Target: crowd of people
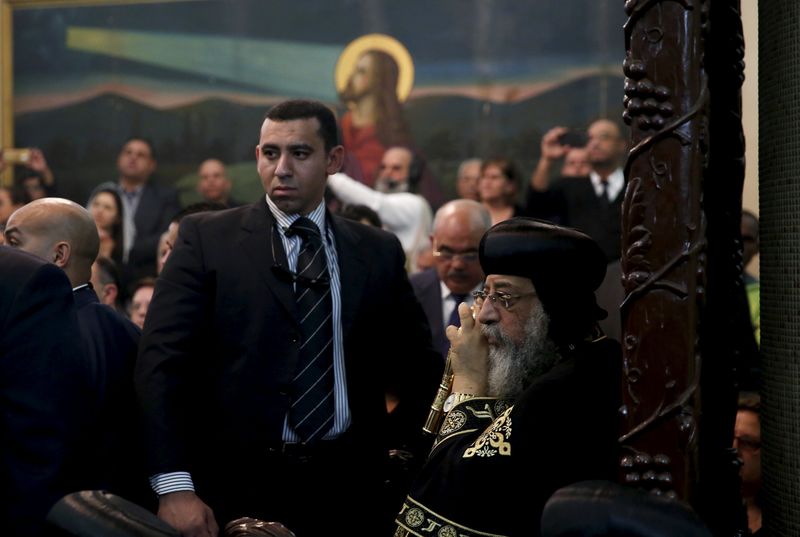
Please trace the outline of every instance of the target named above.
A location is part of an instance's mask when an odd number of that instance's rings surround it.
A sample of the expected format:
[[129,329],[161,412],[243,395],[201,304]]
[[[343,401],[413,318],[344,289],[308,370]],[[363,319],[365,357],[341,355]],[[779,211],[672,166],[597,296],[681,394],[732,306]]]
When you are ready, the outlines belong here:
[[[420,192],[424,159],[410,146],[391,146],[369,160],[376,173],[367,182],[341,172],[350,155],[339,142],[340,127],[330,109],[315,101],[289,100],[270,108],[259,132],[254,161],[266,195],[250,205],[233,199],[224,163],[212,157],[199,164],[197,190],[205,201],[181,209],[175,189],[152,180],[158,165],[153,145],[141,137],[126,141],[117,160],[118,179],[98,185],[83,204],[53,196],[58,184],[39,150],[16,186],[0,188],[0,325],[4,441],[0,451],[1,517],[16,534],[38,535],[49,507],[65,492],[103,488],[147,507],[186,536],[216,535],[226,522],[244,516],[280,521],[301,537],[326,533],[420,535],[420,531],[451,535],[535,535],[543,504],[558,488],[583,479],[614,479],[616,423],[619,393],[620,213],[626,183],[621,167],[626,147],[618,124],[601,118],[588,127],[584,148],[560,126],[542,136],[540,159],[528,181],[506,156],[464,160],[454,180],[458,197],[436,208]],[[440,383],[452,381],[439,434],[428,439],[421,429]],[[753,433],[740,433],[737,419],[736,447],[752,461]],[[483,493],[491,485],[526,491],[513,495]],[[748,214],[745,240],[758,235]],[[591,393],[592,408],[580,405]]]

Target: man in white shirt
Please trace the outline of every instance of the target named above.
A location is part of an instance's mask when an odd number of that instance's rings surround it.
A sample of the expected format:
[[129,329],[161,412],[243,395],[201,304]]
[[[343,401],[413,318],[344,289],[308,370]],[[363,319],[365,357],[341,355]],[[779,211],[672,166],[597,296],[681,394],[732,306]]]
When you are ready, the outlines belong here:
[[403,147],[391,147],[384,153],[375,190],[342,173],[331,175],[328,181],[329,188],[343,203],[364,205],[375,211],[380,218],[385,229],[395,234],[401,242],[410,272],[414,272],[416,258],[427,239],[431,229],[432,211],[428,202],[420,195],[413,192],[420,176],[419,163],[415,163],[413,151]]

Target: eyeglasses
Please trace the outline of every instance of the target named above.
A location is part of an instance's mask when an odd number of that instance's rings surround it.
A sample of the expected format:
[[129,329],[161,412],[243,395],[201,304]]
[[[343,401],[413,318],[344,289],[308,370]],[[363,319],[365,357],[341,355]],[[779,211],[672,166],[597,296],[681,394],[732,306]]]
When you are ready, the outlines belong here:
[[499,292],[489,294],[484,290],[479,291],[474,291],[473,296],[476,302],[480,305],[487,298],[491,300],[493,306],[497,306],[498,302],[507,310],[508,310],[515,304],[517,300],[524,297],[536,295],[535,291],[518,295],[511,295],[507,293]]
[[448,262],[460,258],[465,263],[473,263],[477,261],[479,257],[478,253],[474,251],[470,251],[457,253],[450,250],[437,250],[432,252],[432,256],[438,257]]

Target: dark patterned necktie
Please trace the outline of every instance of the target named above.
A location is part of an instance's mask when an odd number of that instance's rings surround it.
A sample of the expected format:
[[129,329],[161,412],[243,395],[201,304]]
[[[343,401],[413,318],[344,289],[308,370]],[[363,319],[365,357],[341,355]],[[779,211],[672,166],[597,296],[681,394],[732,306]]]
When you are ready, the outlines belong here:
[[460,318],[458,312],[458,306],[467,298],[467,294],[455,294],[451,294],[455,301],[455,305],[451,313],[448,323],[448,325],[453,325],[460,328]]
[[334,416],[334,392],[332,308],[332,301],[325,252],[319,230],[315,223],[303,216],[294,222],[287,231],[287,236],[297,235],[303,240],[298,257],[295,284],[295,296],[302,340],[299,353],[298,366],[292,381],[293,398],[289,413],[291,425],[304,442],[311,443],[321,438],[332,427]]
[[610,204],[609,195],[609,184],[607,179],[601,179],[601,191],[600,198],[604,205]]

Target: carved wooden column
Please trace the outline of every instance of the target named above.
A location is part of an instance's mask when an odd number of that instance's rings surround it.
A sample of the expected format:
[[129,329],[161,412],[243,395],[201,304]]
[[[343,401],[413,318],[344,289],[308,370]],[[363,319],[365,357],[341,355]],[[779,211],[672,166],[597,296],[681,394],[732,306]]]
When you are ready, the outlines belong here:
[[626,295],[622,308],[624,367],[621,481],[690,502],[717,535],[734,535],[743,524],[732,445],[736,393],[732,369],[738,359],[734,317],[745,304],[740,271],[741,257],[738,240],[743,178],[743,145],[740,116],[741,56],[743,49],[737,1],[716,0],[629,0],[624,5],[629,18],[625,26],[625,121],[631,126],[631,147],[625,169],[628,187],[623,208],[623,279]]

